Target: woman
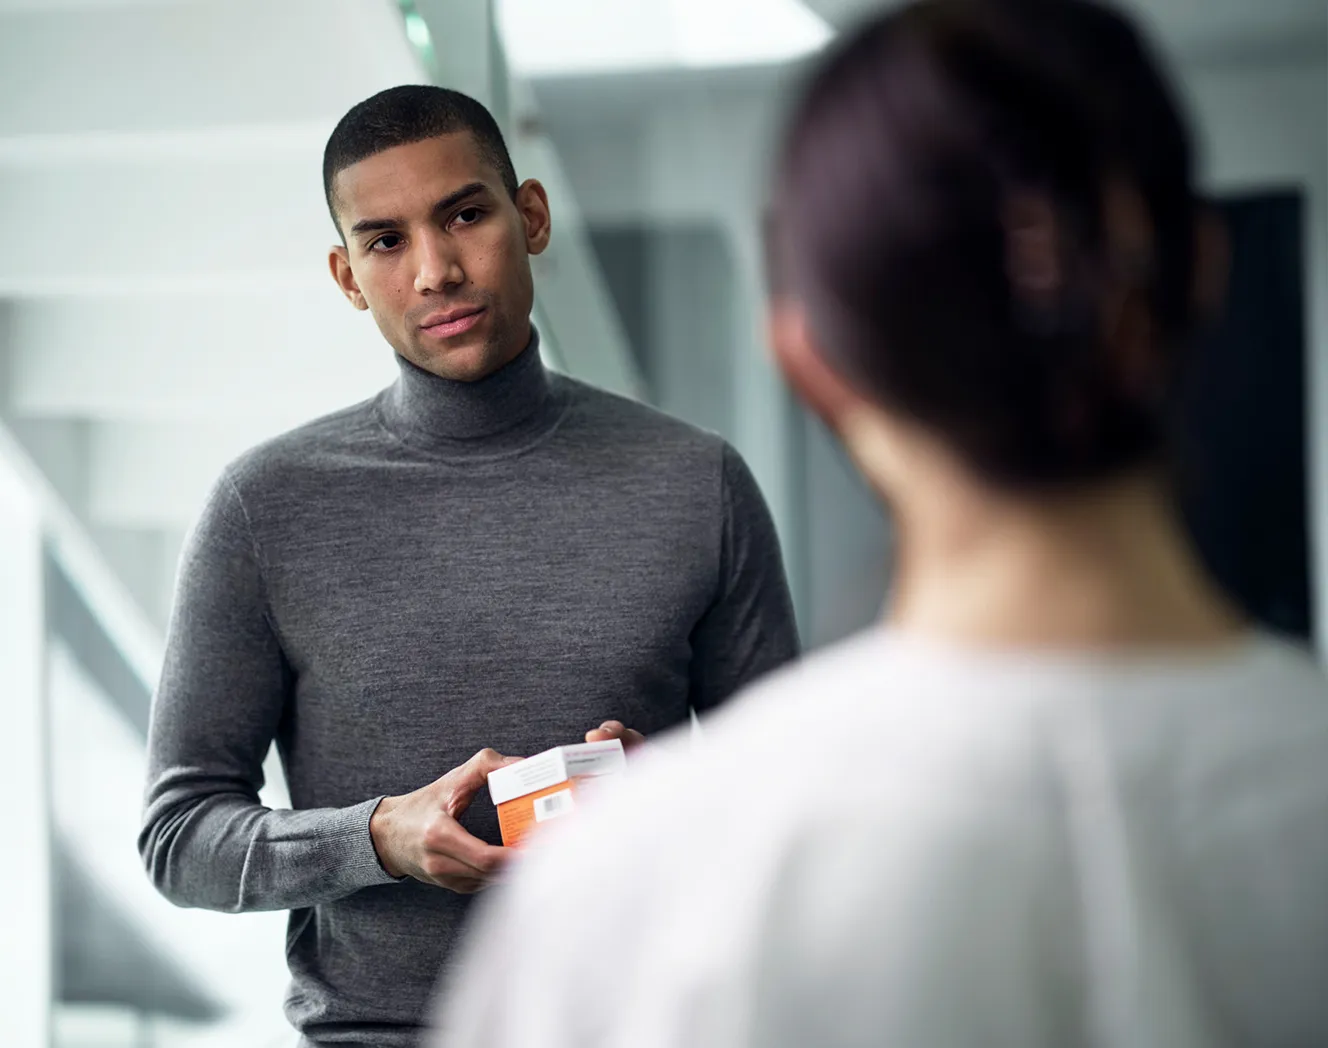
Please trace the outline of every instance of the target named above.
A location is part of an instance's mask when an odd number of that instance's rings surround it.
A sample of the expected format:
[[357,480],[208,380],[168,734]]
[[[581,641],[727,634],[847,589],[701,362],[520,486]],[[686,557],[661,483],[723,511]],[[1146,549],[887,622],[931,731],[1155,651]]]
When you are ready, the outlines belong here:
[[883,626],[773,678],[708,726],[700,755],[669,745],[644,762],[630,788],[537,847],[482,927],[447,1016],[448,1044],[517,1046],[876,1045],[1328,1045],[1328,687],[1307,655],[1248,624],[1207,578],[1178,522],[1165,477],[1173,392],[1188,344],[1220,282],[1221,240],[1196,198],[1188,137],[1172,93],[1137,35],[1120,16],[1083,0],[926,0],[866,25],[819,68],[792,114],[775,196],[774,352],[793,387],[829,423],[895,518],[900,556]]

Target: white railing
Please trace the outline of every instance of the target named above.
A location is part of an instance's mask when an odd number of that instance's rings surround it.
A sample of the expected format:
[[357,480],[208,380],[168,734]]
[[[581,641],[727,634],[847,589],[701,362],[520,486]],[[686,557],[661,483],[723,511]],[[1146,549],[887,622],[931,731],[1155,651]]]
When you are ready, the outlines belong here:
[[80,597],[136,676],[150,692],[155,686],[162,668],[163,640],[115,573],[108,567],[85,528],[10,430],[0,423],[0,462],[4,462],[15,484],[22,488],[40,516],[45,544],[51,555],[77,589]]
[[[161,669],[163,640],[101,556],[82,524],[11,432],[0,422],[0,712],[12,742],[9,759],[0,763],[0,784],[8,797],[22,798],[6,831],[6,860],[0,870],[0,1004],[6,1048],[45,1048],[62,1044],[55,940],[53,840],[83,878],[95,882],[97,898],[107,901],[141,948],[224,1014],[222,1021],[192,1029],[181,1025],[149,1042],[158,1047],[233,1043],[264,1045],[290,1038],[279,1006],[285,983],[282,914],[231,915],[177,909],[154,892],[135,849],[147,759],[140,724],[136,724],[49,617],[60,605],[50,600],[48,558],[146,695],[152,692]],[[284,792],[278,768],[270,767],[277,788],[264,796],[270,803]],[[74,949],[87,929],[66,928]],[[115,943],[97,943],[98,955],[115,953]]]
[[48,1043],[53,959],[50,850],[46,756],[42,518],[40,503],[14,465],[0,453],[0,709],[9,742],[5,761],[0,761],[0,790],[12,801],[6,822],[4,859],[0,867],[0,983],[0,1008],[7,1044],[17,1048],[44,1048]]

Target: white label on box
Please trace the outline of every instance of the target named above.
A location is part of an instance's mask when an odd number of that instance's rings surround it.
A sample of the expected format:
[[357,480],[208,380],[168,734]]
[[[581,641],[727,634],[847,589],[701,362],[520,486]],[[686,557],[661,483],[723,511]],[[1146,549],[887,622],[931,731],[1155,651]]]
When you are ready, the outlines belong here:
[[569,814],[574,810],[575,804],[571,790],[567,789],[534,800],[535,821],[540,823]]
[[623,769],[625,762],[621,740],[615,739],[607,742],[577,744],[554,748],[516,763],[502,767],[489,774],[488,783],[492,802],[496,805],[557,785],[575,776],[606,775]]
[[581,744],[564,748],[567,772],[569,777],[598,776],[620,771],[625,767],[625,756],[620,740],[615,739],[605,743]]

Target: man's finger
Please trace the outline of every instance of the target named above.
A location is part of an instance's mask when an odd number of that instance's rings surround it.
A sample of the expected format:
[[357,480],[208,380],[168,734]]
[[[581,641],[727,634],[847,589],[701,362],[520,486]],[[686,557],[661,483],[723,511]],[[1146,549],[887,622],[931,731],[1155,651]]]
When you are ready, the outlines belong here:
[[598,728],[586,733],[586,742],[602,742],[614,739],[620,739],[627,750],[640,745],[645,742],[645,736],[636,730],[628,729],[619,721],[606,721]]
[[476,894],[488,886],[488,881],[459,877],[445,879],[439,882],[440,886],[461,894]]
[[486,780],[488,774],[501,768],[520,761],[522,757],[506,756],[492,749],[484,749],[475,754],[464,766],[478,774],[481,781]]
[[477,792],[487,784],[487,777],[493,771],[518,762],[523,758],[505,756],[490,748],[478,752],[465,763],[443,777],[447,787],[444,797],[444,809],[455,818],[464,812]]
[[486,877],[501,867],[510,856],[509,851],[502,847],[491,845],[471,834],[458,824],[454,824],[435,845],[434,850],[443,856],[457,861],[470,868],[476,875]]
[[605,722],[598,728],[586,733],[586,742],[603,742],[622,737],[626,729],[621,722],[611,720]]

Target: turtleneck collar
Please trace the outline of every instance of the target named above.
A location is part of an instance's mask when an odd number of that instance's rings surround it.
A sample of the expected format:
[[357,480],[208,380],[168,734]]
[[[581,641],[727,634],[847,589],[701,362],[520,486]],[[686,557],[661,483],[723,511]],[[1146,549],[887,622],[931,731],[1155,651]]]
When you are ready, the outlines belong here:
[[441,378],[398,356],[401,377],[380,398],[381,414],[387,427],[407,444],[438,452],[488,456],[521,449],[546,431],[557,419],[559,413],[550,378],[541,358],[538,333],[533,328],[530,343],[520,355],[494,374],[473,383]]

